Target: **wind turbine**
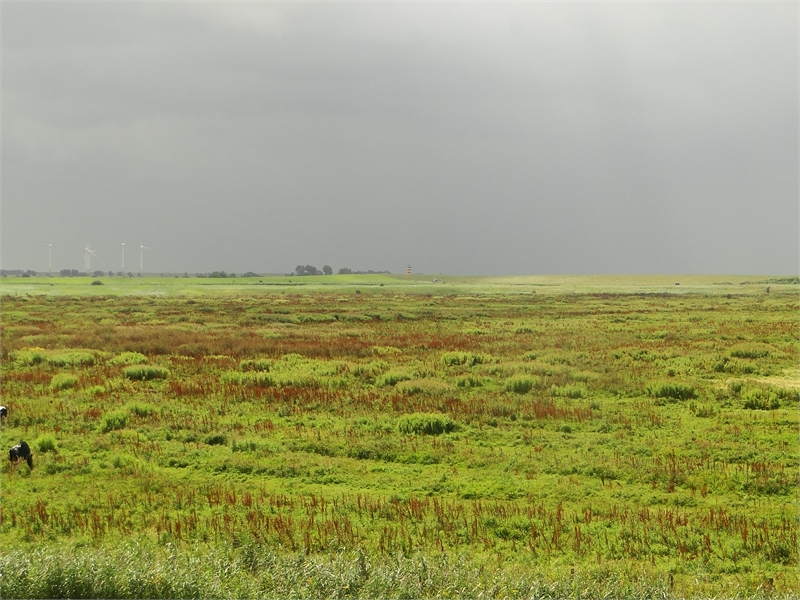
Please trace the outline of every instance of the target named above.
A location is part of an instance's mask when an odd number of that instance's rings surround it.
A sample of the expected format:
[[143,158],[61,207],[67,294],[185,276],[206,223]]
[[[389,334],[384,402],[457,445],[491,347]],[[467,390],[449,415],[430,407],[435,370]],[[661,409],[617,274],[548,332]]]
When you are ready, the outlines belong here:
[[85,267],[88,275],[91,270],[91,256],[97,256],[95,251],[91,250],[90,245],[85,243],[85,253],[84,257]]
[[125,246],[125,242],[124,242],[120,244],[122,252],[121,267],[121,271],[124,272],[124,258]]
[[142,274],[143,270],[143,250],[148,249],[142,245],[141,240],[140,242],[140,275]]
[[52,248],[53,244],[51,242],[48,246],[48,268],[49,266],[48,276],[52,276]]

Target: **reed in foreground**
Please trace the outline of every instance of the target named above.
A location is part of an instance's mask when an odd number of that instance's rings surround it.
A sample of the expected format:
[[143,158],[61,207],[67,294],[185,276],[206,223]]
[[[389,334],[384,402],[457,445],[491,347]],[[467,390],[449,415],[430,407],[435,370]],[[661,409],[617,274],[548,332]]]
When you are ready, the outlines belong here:
[[587,568],[521,569],[515,564],[500,564],[491,557],[432,555],[396,556],[375,564],[361,552],[338,553],[328,556],[287,555],[254,546],[234,547],[182,547],[129,543],[112,550],[83,547],[66,553],[63,547],[41,547],[32,551],[9,551],[0,556],[3,598],[515,598],[538,599],[565,598],[661,598],[707,597],[712,588],[730,598],[788,597],[775,581],[751,582],[729,580],[723,587],[698,572],[685,576],[672,576],[667,572],[657,573],[641,563],[629,562]]

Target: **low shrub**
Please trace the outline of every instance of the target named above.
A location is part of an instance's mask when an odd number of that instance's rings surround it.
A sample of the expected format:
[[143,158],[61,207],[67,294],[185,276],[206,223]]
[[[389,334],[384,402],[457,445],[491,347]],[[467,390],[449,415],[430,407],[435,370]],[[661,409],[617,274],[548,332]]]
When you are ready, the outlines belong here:
[[459,352],[447,352],[442,355],[441,360],[444,365],[449,366],[460,366],[458,365],[472,366],[489,362],[489,357],[484,355],[466,352]]
[[269,372],[272,365],[273,361],[269,359],[248,359],[240,361],[239,365],[239,371],[245,372],[252,371],[256,371]]
[[372,349],[375,354],[380,356],[401,354],[402,350],[393,346],[374,346]]
[[770,355],[772,348],[765,344],[757,343],[751,343],[747,344],[739,344],[730,349],[730,355],[737,358],[756,359],[766,357]]
[[147,417],[151,415],[156,412],[156,408],[152,405],[140,402],[133,402],[126,405],[125,409],[126,408],[130,414],[139,417]]
[[213,434],[206,436],[204,440],[203,440],[206,445],[227,445],[227,436],[223,434]]
[[772,410],[780,408],[782,401],[787,402],[797,402],[798,398],[798,391],[768,386],[760,386],[758,387],[751,387],[744,390],[741,395],[743,402],[743,408],[751,410]]
[[146,363],[148,359],[145,355],[137,352],[124,352],[108,361],[108,364],[120,366],[131,365],[138,365]]
[[107,433],[111,431],[122,429],[128,426],[127,425],[129,420],[129,413],[125,410],[117,410],[105,414],[101,420],[100,425],[100,429],[102,433]]
[[736,359],[737,358],[732,359],[728,357],[723,357],[715,363],[714,363],[712,367],[715,372],[732,374],[737,375],[745,375],[758,373],[760,370],[758,365],[752,362]]
[[88,351],[75,350],[73,351],[58,351],[46,354],[46,361],[49,365],[64,367],[66,366],[73,367],[87,366],[95,364],[95,355]]
[[53,376],[50,383],[50,390],[57,391],[74,388],[79,383],[79,377],[75,375],[67,373],[60,373]]
[[730,381],[727,385],[728,393],[733,396],[737,396],[741,393],[744,388],[745,382],[743,381]]
[[515,376],[506,380],[505,385],[506,391],[512,392],[518,394],[523,394],[527,393],[539,384],[541,380],[537,377],[523,376]]
[[159,379],[165,379],[169,377],[169,370],[163,367],[155,366],[148,366],[140,365],[138,366],[131,366],[124,369],[122,374],[128,379],[141,381]]
[[41,348],[26,348],[10,353],[9,358],[10,361],[20,365],[36,365],[46,361],[46,353],[47,351]]
[[570,384],[572,385],[557,386],[555,385],[551,387],[550,392],[553,396],[575,399],[583,398],[588,395],[588,390],[585,385],[577,384]]
[[55,437],[51,434],[45,434],[36,439],[35,445],[41,453],[53,452],[57,452],[57,443]]
[[274,377],[268,373],[263,371],[245,371],[243,372],[229,372],[223,373],[220,377],[220,381],[226,384],[243,385],[261,387],[271,387],[275,385]]
[[398,429],[401,433],[410,434],[438,435],[456,430],[456,423],[451,419],[445,415],[432,413],[413,413],[402,417],[398,421]]
[[470,375],[457,380],[457,386],[463,388],[475,388],[483,386],[483,379],[476,376]]
[[402,381],[410,380],[412,378],[408,373],[399,371],[390,371],[377,379],[376,384],[381,387],[390,386],[394,386],[398,383]]
[[249,453],[256,452],[260,450],[261,446],[258,442],[251,440],[246,440],[240,442],[232,441],[231,448],[232,452],[238,452]]
[[358,364],[352,369],[351,373],[356,377],[364,379],[372,379],[378,376],[388,368],[388,363],[383,360],[377,360]]
[[691,386],[684,384],[669,382],[654,382],[646,387],[647,394],[656,398],[664,399],[681,400],[693,399],[697,397],[695,389]]
[[400,382],[396,385],[396,389],[400,392],[406,394],[415,394],[422,393],[430,395],[440,395],[450,390],[450,386],[443,382],[436,380],[423,379],[421,380],[407,380]]

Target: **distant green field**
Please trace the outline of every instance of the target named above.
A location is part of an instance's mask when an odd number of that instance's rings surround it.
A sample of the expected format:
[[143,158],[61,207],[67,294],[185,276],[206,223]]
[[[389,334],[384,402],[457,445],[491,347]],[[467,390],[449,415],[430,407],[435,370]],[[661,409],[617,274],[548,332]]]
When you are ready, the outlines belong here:
[[796,278],[723,276],[617,277],[450,277],[436,274],[245,278],[96,278],[2,278],[2,402],[10,411],[0,434],[7,449],[24,438],[33,448],[35,468],[4,462],[1,474],[0,563],[2,597],[511,597],[796,597],[798,593],[798,424],[800,288]]
[[[773,291],[797,292],[800,282],[797,277],[737,276],[517,276],[496,277],[456,276],[415,274],[411,275],[355,275],[242,277],[236,278],[133,277],[5,277],[0,280],[0,289],[6,294],[75,294],[79,295],[162,294],[244,293],[248,294],[326,291],[341,287],[343,291],[393,291],[405,293],[601,293],[686,293],[723,294],[764,293],[767,286]],[[103,284],[89,287],[96,280]],[[390,290],[374,289],[384,287]]]

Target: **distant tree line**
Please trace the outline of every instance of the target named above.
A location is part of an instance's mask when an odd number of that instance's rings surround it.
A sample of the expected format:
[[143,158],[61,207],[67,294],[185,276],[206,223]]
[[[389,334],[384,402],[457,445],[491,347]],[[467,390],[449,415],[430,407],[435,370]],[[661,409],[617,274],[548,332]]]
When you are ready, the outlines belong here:
[[[88,277],[90,274],[73,269],[62,269],[59,273],[61,277]],[[116,273],[116,276],[121,277],[141,277],[141,273],[136,273],[130,272],[124,273],[121,271]],[[100,270],[96,270],[90,275],[97,277],[106,276],[105,272]],[[108,271],[107,275],[114,278],[115,274],[113,271]]]
[[[321,271],[312,265],[297,265],[293,274],[297,276],[320,275],[333,275],[333,269],[328,265],[324,265]],[[338,270],[338,274],[342,275],[349,274],[389,274],[391,271],[375,271],[371,270],[363,271],[354,271],[349,268],[345,267]]]
[[387,270],[380,271],[370,270],[358,270],[354,271],[348,268],[339,269],[338,273],[341,274],[391,274],[391,271]]
[[[236,273],[231,273],[229,274],[224,271],[214,271],[210,273],[196,273],[196,278],[233,278],[237,277]],[[249,271],[240,276],[245,278],[252,277],[259,277],[259,274]],[[188,278],[188,272],[183,276]]]
[[298,276],[317,275],[331,275],[333,272],[332,268],[328,265],[324,265],[321,271],[314,266],[310,265],[298,265],[295,269],[294,274]]

